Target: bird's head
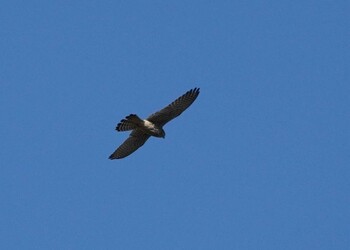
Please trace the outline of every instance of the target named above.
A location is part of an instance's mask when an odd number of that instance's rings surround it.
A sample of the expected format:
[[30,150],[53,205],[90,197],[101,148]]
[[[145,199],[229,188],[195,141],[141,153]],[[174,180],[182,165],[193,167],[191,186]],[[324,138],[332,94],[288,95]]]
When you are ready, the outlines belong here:
[[160,131],[159,136],[164,139],[165,137],[165,131],[162,129],[160,129]]
[[154,134],[153,135],[160,138],[165,138],[165,131],[161,128],[157,128],[153,130]]

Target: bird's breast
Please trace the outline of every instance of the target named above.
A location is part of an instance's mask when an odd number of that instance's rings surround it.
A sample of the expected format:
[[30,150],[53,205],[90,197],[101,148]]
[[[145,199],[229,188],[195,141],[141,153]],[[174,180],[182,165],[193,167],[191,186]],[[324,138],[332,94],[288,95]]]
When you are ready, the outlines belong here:
[[144,120],[143,127],[144,132],[152,136],[159,137],[161,137],[161,128],[160,128],[153,123],[147,120]]

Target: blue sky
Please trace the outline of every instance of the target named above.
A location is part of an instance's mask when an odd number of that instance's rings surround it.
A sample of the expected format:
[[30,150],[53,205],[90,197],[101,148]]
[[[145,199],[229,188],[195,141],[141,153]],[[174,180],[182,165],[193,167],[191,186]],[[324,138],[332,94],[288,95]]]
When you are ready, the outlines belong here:
[[[349,57],[349,4],[345,1],[50,1],[43,0],[24,1],[2,1],[0,12],[0,106],[1,118],[0,249],[347,249],[350,245],[350,208]],[[201,93],[195,103],[178,118],[165,126],[166,139],[151,138],[145,145],[128,158],[112,161],[107,158],[128,136],[127,132],[119,133],[114,130],[117,123],[131,112],[145,117],[165,106],[193,87],[201,87]]]

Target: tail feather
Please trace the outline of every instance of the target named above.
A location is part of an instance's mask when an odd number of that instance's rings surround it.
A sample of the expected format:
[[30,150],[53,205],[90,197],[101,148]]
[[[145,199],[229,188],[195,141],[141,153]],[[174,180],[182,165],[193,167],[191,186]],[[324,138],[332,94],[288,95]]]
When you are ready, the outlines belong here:
[[120,123],[119,122],[116,128],[117,131],[127,131],[132,130],[138,127],[138,125],[142,122],[144,122],[138,116],[134,114],[131,114],[124,119],[122,119]]
[[117,131],[127,131],[132,130],[136,128],[136,125],[127,120],[123,119],[120,123],[119,122],[116,128]]
[[127,116],[126,119],[131,122],[137,125],[142,123],[144,121],[135,114],[131,114]]

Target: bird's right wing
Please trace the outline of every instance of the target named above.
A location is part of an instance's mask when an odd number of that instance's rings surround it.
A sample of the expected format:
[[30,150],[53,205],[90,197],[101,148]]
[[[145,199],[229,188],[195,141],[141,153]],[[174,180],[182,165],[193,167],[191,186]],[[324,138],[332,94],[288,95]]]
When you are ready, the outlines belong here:
[[184,111],[195,101],[199,94],[200,93],[199,88],[195,88],[188,91],[183,95],[161,110],[151,115],[147,118],[147,120],[156,124],[159,126],[163,126],[164,125],[171,120],[178,116]]
[[129,136],[114,152],[114,153],[109,156],[109,159],[120,159],[125,157],[129,155],[135,151],[145,143],[150,136],[144,133],[140,130],[139,129],[135,129],[135,130],[131,132]]

